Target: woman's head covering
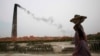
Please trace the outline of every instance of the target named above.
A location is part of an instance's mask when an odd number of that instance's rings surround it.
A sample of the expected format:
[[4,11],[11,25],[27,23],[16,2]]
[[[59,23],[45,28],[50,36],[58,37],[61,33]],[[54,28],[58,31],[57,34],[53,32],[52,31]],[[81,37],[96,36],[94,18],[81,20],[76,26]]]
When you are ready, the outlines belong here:
[[[74,18],[71,19],[70,22],[76,21],[77,20],[86,19],[88,17],[85,16],[75,15]],[[84,21],[85,20],[83,20],[83,21]]]

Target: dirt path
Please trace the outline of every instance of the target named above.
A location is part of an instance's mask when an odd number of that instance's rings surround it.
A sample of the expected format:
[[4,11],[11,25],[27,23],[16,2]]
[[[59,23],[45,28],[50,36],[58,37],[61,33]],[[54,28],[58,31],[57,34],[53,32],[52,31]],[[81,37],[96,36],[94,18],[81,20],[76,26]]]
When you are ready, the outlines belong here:
[[[5,53],[7,54],[0,54],[0,56],[72,56],[72,54],[26,54],[22,53],[24,54],[20,53],[7,53],[9,54]],[[97,53],[92,53],[92,56],[100,56],[100,53],[96,54]]]

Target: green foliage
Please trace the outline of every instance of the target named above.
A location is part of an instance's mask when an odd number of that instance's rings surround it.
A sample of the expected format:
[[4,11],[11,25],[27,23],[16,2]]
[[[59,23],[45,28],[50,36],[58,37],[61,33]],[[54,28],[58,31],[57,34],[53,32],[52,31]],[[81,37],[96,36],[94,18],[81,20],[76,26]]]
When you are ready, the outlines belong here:
[[88,35],[87,38],[88,36],[88,40],[100,40],[100,35]]
[[7,51],[7,43],[0,43],[0,51]]
[[92,42],[90,45],[90,50],[96,52],[100,52],[100,41],[94,41],[96,42]]
[[98,34],[96,37],[95,35],[95,40],[100,40],[100,36]]

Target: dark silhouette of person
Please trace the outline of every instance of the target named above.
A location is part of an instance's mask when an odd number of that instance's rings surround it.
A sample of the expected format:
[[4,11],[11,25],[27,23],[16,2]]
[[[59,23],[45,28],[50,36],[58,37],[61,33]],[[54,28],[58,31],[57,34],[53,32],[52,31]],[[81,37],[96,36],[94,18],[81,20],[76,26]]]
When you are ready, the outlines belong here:
[[90,52],[88,47],[87,38],[84,31],[82,24],[81,26],[82,21],[83,23],[84,21],[87,17],[85,16],[75,15],[74,18],[73,18],[69,21],[75,24],[73,28],[74,28],[75,32],[74,41],[75,45],[75,49],[73,55],[74,56],[91,56]]

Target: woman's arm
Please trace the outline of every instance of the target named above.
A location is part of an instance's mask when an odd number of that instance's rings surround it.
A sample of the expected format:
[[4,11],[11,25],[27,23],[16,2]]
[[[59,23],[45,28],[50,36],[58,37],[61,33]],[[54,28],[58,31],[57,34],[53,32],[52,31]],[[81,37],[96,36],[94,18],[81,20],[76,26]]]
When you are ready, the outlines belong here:
[[79,39],[85,39],[86,41],[86,38],[83,27],[81,26],[83,25],[78,25],[74,27],[75,31],[78,33]]
[[80,24],[77,28],[77,32],[78,32],[80,38],[84,38],[85,36],[84,35],[84,31],[82,26]]

